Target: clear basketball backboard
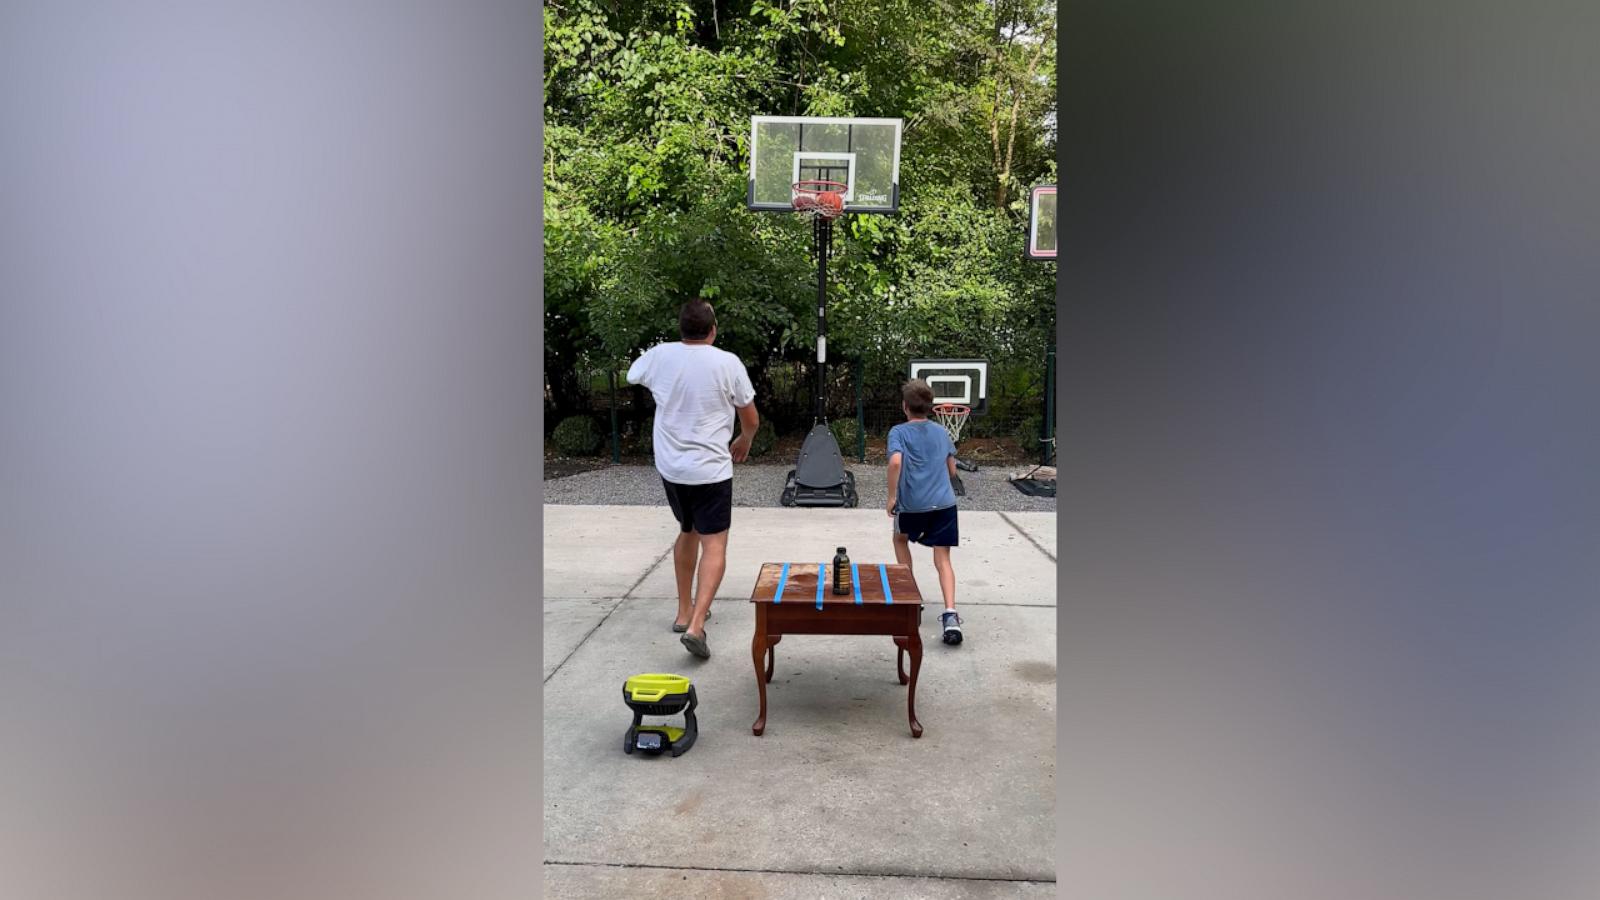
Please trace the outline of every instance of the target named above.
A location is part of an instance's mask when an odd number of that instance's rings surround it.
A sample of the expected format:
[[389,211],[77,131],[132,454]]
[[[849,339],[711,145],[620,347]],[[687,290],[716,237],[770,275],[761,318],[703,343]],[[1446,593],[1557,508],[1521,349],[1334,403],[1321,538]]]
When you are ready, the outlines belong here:
[[794,210],[794,183],[802,181],[831,181],[846,185],[842,207],[845,213],[895,213],[898,208],[898,170],[902,120],[891,118],[845,118],[760,116],[752,117],[747,204],[751,210],[790,211]]
[[1036,186],[1031,192],[1027,250],[1026,256],[1031,259],[1057,259],[1057,187],[1053,185]]
[[935,404],[952,403],[970,407],[972,416],[982,416],[986,411],[989,362],[981,359],[913,359],[909,366],[909,378],[919,378],[927,382],[933,390]]

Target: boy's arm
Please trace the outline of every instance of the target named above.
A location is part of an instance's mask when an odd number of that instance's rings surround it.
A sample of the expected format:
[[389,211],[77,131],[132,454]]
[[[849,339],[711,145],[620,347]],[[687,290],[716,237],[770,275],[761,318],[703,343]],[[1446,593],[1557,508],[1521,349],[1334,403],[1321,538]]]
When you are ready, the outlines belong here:
[[887,437],[888,468],[887,473],[887,513],[893,519],[897,502],[898,487],[904,459],[903,428],[897,425],[891,428]]
[[946,457],[947,467],[948,474],[953,478],[955,477],[957,472],[956,459],[953,455]]
[[888,471],[887,510],[888,516],[893,517],[897,499],[898,482],[902,466],[902,454],[894,451],[889,458]]

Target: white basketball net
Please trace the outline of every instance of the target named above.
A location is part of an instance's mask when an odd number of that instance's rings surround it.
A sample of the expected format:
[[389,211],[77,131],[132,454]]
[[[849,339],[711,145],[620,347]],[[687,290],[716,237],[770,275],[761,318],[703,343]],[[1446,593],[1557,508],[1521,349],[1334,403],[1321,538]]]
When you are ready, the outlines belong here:
[[954,404],[940,404],[933,407],[932,411],[936,421],[943,425],[949,433],[953,443],[958,442],[962,428],[970,413],[970,407]]
[[795,211],[809,219],[822,218],[835,219],[842,215],[842,206],[844,186],[821,181],[802,181],[795,184],[792,191],[792,201]]

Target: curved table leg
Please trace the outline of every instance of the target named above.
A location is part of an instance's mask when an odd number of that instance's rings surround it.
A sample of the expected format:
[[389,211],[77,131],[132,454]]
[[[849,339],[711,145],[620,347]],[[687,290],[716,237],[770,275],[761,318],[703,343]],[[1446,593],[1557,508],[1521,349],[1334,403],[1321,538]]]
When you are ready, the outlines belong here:
[[764,731],[767,709],[766,683],[770,678],[770,668],[764,669],[764,659],[770,651],[765,634],[759,628],[752,639],[752,656],[754,663],[759,695],[759,714],[752,726],[752,733],[756,736],[761,736]]
[[765,668],[765,680],[768,684],[772,681],[775,663],[775,650],[773,649],[781,640],[781,635],[776,636],[769,636],[767,640],[767,646]]
[[921,738],[923,731],[922,727],[916,716],[914,702],[917,679],[922,659],[922,644],[919,631],[913,630],[907,642],[907,647],[911,661],[910,677],[907,700],[908,706],[908,716],[913,738]]
[[897,647],[897,673],[899,682],[902,686],[908,684],[909,679],[904,667],[905,653],[905,644],[903,639],[897,638],[895,640]]

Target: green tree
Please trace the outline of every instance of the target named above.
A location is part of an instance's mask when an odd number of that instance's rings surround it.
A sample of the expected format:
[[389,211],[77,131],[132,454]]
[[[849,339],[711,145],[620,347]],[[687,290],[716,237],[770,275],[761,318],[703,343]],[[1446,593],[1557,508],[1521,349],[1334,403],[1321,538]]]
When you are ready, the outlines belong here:
[[1023,0],[555,0],[546,6],[546,329],[557,406],[581,408],[583,385],[564,373],[623,362],[652,343],[674,337],[677,306],[698,293],[716,302],[723,344],[746,360],[761,390],[772,365],[809,359],[815,330],[814,271],[809,232],[799,217],[748,212],[744,204],[749,116],[756,114],[895,116],[905,120],[899,217],[850,216],[837,227],[829,287],[831,356],[861,356],[872,382],[894,383],[911,355],[979,354],[998,359],[1038,360],[1053,328],[1053,265],[1022,260],[1026,187],[1053,177],[1054,4]]

